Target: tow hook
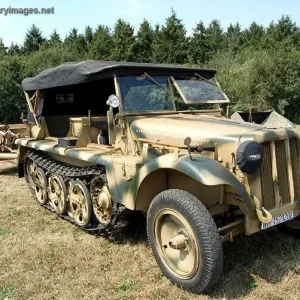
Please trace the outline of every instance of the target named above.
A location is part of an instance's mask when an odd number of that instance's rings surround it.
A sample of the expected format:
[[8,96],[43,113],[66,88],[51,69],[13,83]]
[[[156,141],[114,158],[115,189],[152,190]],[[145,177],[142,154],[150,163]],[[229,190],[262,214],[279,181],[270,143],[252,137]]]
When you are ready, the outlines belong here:
[[263,206],[261,209],[261,210],[256,208],[257,215],[259,220],[263,223],[270,223],[272,221],[272,217],[271,213],[267,211]]

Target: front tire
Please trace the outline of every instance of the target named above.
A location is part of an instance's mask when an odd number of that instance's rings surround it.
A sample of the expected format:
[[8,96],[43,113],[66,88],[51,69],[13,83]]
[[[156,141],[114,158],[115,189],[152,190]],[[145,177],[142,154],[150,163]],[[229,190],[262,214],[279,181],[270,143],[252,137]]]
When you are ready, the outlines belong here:
[[187,290],[196,293],[202,293],[215,284],[219,278],[222,271],[223,261],[223,254],[221,241],[214,221],[209,213],[202,203],[195,197],[186,191],[172,189],[162,192],[156,196],[149,207],[147,219],[147,231],[149,240],[156,260],[164,275],[176,284]]

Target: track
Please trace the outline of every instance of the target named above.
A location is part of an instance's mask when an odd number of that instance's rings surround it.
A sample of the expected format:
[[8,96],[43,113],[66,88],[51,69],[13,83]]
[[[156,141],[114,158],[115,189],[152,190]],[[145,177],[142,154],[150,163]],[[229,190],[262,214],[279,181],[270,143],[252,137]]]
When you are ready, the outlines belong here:
[[[35,193],[29,181],[26,167],[28,159],[31,159],[38,167],[42,169],[47,177],[51,174],[54,174],[62,176],[65,182],[78,179],[84,182],[88,188],[93,177],[100,176],[107,183],[104,166],[99,166],[77,167],[68,165],[52,159],[44,153],[36,150],[30,150],[26,155],[24,163],[24,172],[26,181],[33,196],[36,199]],[[114,234],[118,232],[129,223],[126,219],[128,210],[126,210],[124,206],[113,202],[111,222],[105,225],[95,221],[96,219],[92,217],[91,222],[86,228],[79,226],[68,214],[62,215],[58,214],[49,204],[41,205],[61,218],[70,222],[88,233],[104,236],[110,238],[114,236]]]

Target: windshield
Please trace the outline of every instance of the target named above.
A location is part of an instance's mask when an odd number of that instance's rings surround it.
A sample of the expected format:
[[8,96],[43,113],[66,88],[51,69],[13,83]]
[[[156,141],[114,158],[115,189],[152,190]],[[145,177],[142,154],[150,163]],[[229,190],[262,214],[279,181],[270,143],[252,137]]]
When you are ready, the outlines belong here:
[[137,76],[139,77],[134,76],[118,77],[121,93],[123,104],[123,110],[127,112],[144,111],[155,111],[174,110],[174,107],[172,99],[169,88],[169,84],[168,77],[150,77],[149,75]]
[[213,79],[205,79],[200,76],[198,77],[194,77],[184,78],[173,78],[174,84],[178,92],[183,99],[185,103],[190,104],[213,103],[222,103],[229,102],[225,95]]

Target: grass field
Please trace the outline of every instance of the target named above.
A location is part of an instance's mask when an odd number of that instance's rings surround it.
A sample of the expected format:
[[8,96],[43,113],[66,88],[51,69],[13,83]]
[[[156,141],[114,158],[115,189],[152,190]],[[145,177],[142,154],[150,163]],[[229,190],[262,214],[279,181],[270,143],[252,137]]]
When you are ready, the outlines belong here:
[[268,299],[300,299],[300,243],[295,239],[283,235],[273,229],[248,237],[237,237],[233,243],[224,244],[225,268],[219,284],[206,295],[192,295],[171,284],[161,273],[153,257],[146,238],[144,224],[137,229],[127,230],[114,241],[109,241],[103,238],[90,235],[84,232],[40,207],[33,201],[27,189],[24,179],[17,178],[15,162],[8,161],[0,164],[0,300],[9,299],[142,299]]

